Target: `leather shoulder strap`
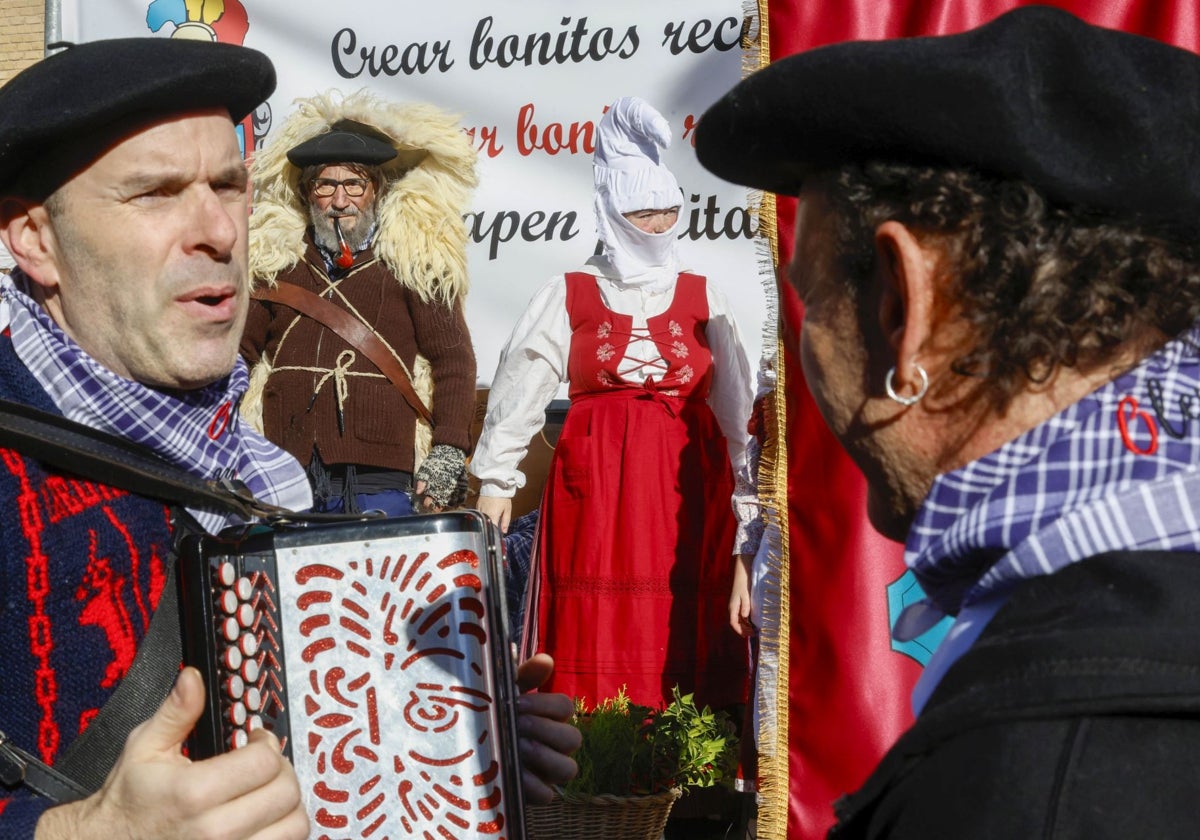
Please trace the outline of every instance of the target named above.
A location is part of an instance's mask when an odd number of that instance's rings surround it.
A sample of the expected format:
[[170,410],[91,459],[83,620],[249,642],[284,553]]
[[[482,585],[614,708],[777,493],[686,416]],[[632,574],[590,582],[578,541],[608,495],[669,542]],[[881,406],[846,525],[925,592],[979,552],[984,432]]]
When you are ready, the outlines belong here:
[[255,291],[251,297],[285,305],[321,323],[363,354],[384,374],[399,391],[411,408],[424,420],[433,426],[432,414],[416,393],[408,373],[377,335],[361,320],[340,307],[312,292],[294,284],[280,281],[273,287],[265,286]]
[[23,785],[38,794],[58,803],[71,802],[91,794],[77,782],[18,747],[0,730],[0,782],[11,788]]

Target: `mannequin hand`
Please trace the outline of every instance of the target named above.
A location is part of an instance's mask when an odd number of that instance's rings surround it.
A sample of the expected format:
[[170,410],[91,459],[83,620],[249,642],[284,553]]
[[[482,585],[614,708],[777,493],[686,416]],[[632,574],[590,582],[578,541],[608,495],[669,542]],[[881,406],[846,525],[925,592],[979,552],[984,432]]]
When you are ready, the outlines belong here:
[[494,522],[502,533],[507,533],[511,519],[512,507],[512,499],[480,495],[476,503],[476,508]]
[[734,578],[728,606],[729,610],[730,625],[736,634],[744,638],[756,634],[756,629],[751,619],[751,598],[749,588],[749,566],[752,559],[749,555],[741,554],[735,556]]

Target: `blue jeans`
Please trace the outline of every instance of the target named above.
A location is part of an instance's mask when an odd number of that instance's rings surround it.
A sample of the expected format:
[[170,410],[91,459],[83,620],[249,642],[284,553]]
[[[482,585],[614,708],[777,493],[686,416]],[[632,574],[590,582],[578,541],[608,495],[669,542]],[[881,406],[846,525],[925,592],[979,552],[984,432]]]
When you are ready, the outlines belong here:
[[[306,472],[313,490],[314,502],[313,511],[320,513],[356,513],[379,510],[389,517],[403,517],[417,513],[412,500],[412,477],[411,473],[365,465],[345,464],[325,465],[315,447]],[[347,501],[352,502],[348,511]]]
[[[354,497],[358,510],[365,513],[374,510],[380,510],[390,517],[400,517],[413,515],[417,512],[413,506],[411,494],[405,491],[396,489],[372,493],[356,493]],[[344,497],[334,496],[314,507],[314,511],[324,513],[343,513],[345,508]]]

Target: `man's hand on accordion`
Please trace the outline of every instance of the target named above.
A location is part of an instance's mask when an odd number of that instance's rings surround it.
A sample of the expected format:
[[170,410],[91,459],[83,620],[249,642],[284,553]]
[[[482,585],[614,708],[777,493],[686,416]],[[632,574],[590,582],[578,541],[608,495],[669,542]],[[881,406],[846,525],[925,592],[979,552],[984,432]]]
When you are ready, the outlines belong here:
[[578,729],[568,722],[574,710],[571,698],[564,694],[531,692],[547,681],[553,671],[553,660],[547,654],[536,654],[518,667],[518,684],[523,693],[518,699],[518,728],[523,790],[527,801],[533,804],[548,804],[553,796],[552,786],[564,783],[574,777],[579,769],[570,754],[581,746],[582,736]]
[[180,673],[174,689],[154,715],[130,734],[122,754],[100,790],[86,799],[47,810],[39,822],[35,840],[111,840],[207,838],[269,840],[303,840],[308,837],[309,825],[292,765],[281,755],[278,740],[264,729],[253,732],[246,747],[203,761],[192,762],[182,754],[182,745],[201,714],[204,701],[204,684],[197,670],[188,667]]
[[[264,729],[253,732],[246,747],[195,763],[184,756],[181,747],[198,719],[204,704],[204,685],[196,669],[185,668],[178,678],[174,689],[155,714],[130,734],[122,754],[100,790],[86,799],[49,809],[39,821],[35,840],[155,840],[220,838],[224,840],[303,840],[309,836],[309,824],[292,764],[282,757],[277,739]],[[570,698],[563,694],[534,692],[554,671],[551,657],[539,653],[519,666],[518,681],[522,694],[518,700],[522,786],[530,803],[549,803],[553,786],[570,780],[578,768],[570,754],[581,745],[581,733],[568,722],[574,708]]]

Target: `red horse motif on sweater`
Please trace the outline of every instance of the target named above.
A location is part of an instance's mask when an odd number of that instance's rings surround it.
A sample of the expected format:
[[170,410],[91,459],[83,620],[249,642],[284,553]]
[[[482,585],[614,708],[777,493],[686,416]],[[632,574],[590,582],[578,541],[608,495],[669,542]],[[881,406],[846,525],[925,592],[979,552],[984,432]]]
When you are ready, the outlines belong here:
[[80,623],[84,625],[94,625],[102,629],[114,657],[107,667],[101,685],[106,688],[114,687],[128,670],[136,653],[136,639],[129,613],[122,600],[121,594],[127,582],[125,576],[114,574],[108,558],[97,556],[95,533],[90,540],[89,560],[81,583],[76,592],[76,600],[87,601],[80,613]]

